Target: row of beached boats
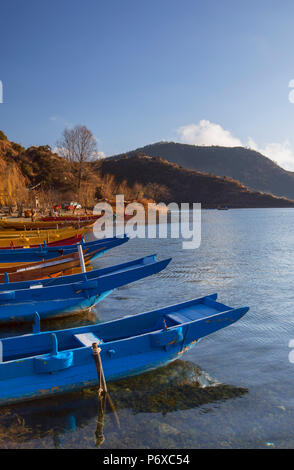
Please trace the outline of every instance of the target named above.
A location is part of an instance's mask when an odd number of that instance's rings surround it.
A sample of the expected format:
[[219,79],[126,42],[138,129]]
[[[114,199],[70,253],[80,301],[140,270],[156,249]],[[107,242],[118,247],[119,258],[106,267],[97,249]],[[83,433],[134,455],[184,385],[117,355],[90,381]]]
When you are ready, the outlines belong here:
[[[129,240],[127,236],[101,239],[87,242],[82,238],[96,220],[94,216],[90,218],[62,220],[57,218],[28,223],[3,221],[0,236],[0,325],[32,322],[32,333],[15,336],[0,334],[0,406],[17,402],[66,392],[97,384],[97,344],[99,348],[99,359],[101,366],[103,381],[121,379],[160,367],[178,358],[201,338],[237,321],[248,311],[248,307],[232,308],[216,301],[215,294],[140,314],[123,317],[115,321],[55,331],[40,331],[41,320],[76,314],[90,309],[117,288],[160,272],[168,265],[171,259],[158,261],[155,254],[97,270],[91,266],[92,262],[112,248],[124,245]],[[59,228],[48,225],[44,231],[42,223],[57,224]],[[76,228],[76,222],[83,225]]]

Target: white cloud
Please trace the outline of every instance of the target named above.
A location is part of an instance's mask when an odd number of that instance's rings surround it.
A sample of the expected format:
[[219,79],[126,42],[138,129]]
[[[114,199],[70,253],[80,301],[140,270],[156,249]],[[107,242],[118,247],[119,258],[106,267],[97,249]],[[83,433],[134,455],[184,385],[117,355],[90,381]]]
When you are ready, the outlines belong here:
[[263,147],[259,147],[250,137],[248,144],[249,148],[250,148],[259,152],[272,160],[280,166],[285,169],[290,171],[294,171],[294,154],[290,144],[288,140],[287,140],[282,143],[271,143],[267,144]]
[[276,142],[266,144],[263,146],[259,146],[250,136],[247,143],[242,142],[239,138],[235,137],[230,131],[225,129],[220,124],[213,123],[208,120],[200,120],[198,124],[190,124],[179,128],[177,132],[180,137],[180,141],[187,144],[208,146],[213,145],[228,147],[232,147],[241,146],[248,147],[259,152],[273,161],[286,170],[294,171],[294,153],[289,141],[287,140],[282,143]]
[[94,157],[97,159],[101,159],[106,158],[106,154],[102,151],[98,151],[94,153]]
[[58,153],[56,154],[66,156],[67,152],[65,148],[64,147],[60,147],[56,146],[52,149],[53,153]]
[[215,145],[228,147],[243,146],[240,140],[232,135],[230,131],[223,129],[221,125],[213,123],[208,120],[202,120],[197,124],[192,124],[180,127],[177,132],[180,136],[181,141],[184,143],[198,145]]
[[53,115],[49,117],[49,119],[50,121],[57,122],[57,124],[60,124],[67,127],[72,127],[72,124],[65,119],[64,117],[57,115]]

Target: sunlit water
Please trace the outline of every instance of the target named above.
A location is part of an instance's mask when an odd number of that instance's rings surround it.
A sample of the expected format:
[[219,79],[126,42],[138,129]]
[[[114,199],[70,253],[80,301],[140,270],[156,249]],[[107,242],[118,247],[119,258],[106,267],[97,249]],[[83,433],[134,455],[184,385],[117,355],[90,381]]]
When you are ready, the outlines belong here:
[[[105,321],[217,292],[219,300],[231,306],[250,306],[250,311],[239,322],[204,339],[179,360],[160,370],[128,380],[110,384],[109,389],[122,426],[118,429],[112,413],[108,411],[104,418],[104,425],[97,428],[99,409],[95,388],[71,394],[0,409],[0,448],[93,448],[97,446],[107,448],[294,448],[294,365],[289,362],[289,340],[294,338],[294,209],[289,209],[202,211],[202,241],[199,249],[183,251],[181,239],[133,239],[122,247],[114,249],[96,261],[96,267],[104,267],[154,253],[161,259],[172,256],[173,260],[167,268],[159,274],[117,290],[99,304],[92,313],[56,321],[42,323],[42,329],[64,328],[101,321]],[[17,333],[29,331],[26,326]]]

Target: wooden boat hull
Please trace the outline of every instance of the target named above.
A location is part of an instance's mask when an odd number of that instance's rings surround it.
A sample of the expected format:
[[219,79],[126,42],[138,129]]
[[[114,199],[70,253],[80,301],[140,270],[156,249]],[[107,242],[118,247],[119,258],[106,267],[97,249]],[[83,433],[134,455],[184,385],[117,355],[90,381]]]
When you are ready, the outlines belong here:
[[[36,285],[40,285],[44,287],[55,286],[59,286],[65,284],[74,284],[85,280],[85,276],[81,273],[74,273],[73,275],[54,277],[56,278],[46,278],[41,281],[37,280],[33,280],[16,282],[12,282],[1,284],[0,282],[0,292],[11,290],[24,290],[32,288]],[[87,279],[92,280],[99,277],[99,282],[102,288],[103,282],[100,278],[105,276],[106,279],[111,279],[111,276],[117,273],[124,272],[143,265],[152,263],[156,261],[156,255],[148,256],[105,268],[96,269],[89,273],[87,273]]]
[[79,234],[83,235],[87,230],[87,228],[81,228],[79,229],[67,227],[67,228],[54,229],[42,230],[27,230],[23,231],[13,230],[0,230],[0,239],[4,239],[9,238],[13,239],[26,238],[46,237],[55,236],[60,236],[57,238],[68,238]]
[[22,246],[26,246],[34,245],[38,245],[46,242],[46,243],[58,241],[63,239],[71,238],[75,236],[83,236],[88,230],[88,228],[84,228],[77,230],[67,229],[47,231],[33,232],[6,232],[0,232],[0,247]]
[[[46,261],[41,261],[30,263],[18,264],[20,263],[0,264],[0,283],[14,283],[24,281],[30,281],[38,279],[43,279],[49,277],[62,276],[80,272],[80,261],[77,251],[66,255],[57,257]],[[85,264],[88,265],[88,264],[104,254],[112,248],[122,244],[115,240],[106,242],[97,246],[93,245],[88,248],[83,250],[84,254]]]
[[[75,235],[75,236],[67,238],[64,239],[64,238],[57,241],[47,243],[47,247],[53,246],[51,247],[60,246],[70,246],[79,243],[82,239],[82,235]],[[4,250],[12,250],[10,249],[17,250],[26,248],[38,248],[40,244],[34,244],[36,245],[30,244],[25,246],[25,248],[24,245],[16,246],[15,247],[13,241],[11,241],[9,246],[0,247],[0,255],[3,249]]]
[[45,217],[41,218],[42,221],[47,222],[60,222],[64,221],[75,222],[79,222],[79,221],[92,223],[96,221],[102,215],[94,215],[90,216],[67,216]]
[[21,401],[30,400],[72,391],[97,384],[97,373],[91,347],[93,342],[98,342],[106,381],[113,381],[137,375],[163,366],[179,358],[200,339],[239,320],[248,311],[248,307],[234,309],[216,301],[216,294],[209,296],[137,315],[130,316],[106,323],[64,330],[45,332],[22,336],[2,339],[0,343],[2,358],[0,365],[0,405],[6,405]]
[[[30,263],[43,261],[52,259],[62,255],[70,254],[76,252],[77,252],[77,244],[72,245],[56,246],[40,245],[35,248],[14,249],[0,250],[0,263],[2,267],[7,266],[15,266],[20,263]],[[101,246],[112,247],[121,245],[129,240],[128,236],[123,238],[118,237],[112,237],[114,238],[109,238],[97,240],[90,242],[85,242],[81,241],[84,250],[88,249],[94,250]]]
[[17,283],[1,284],[2,289],[0,292],[0,323],[14,323],[31,321],[37,311],[41,319],[45,319],[75,314],[90,309],[94,306],[114,289],[157,273],[164,269],[170,261],[169,259],[157,262],[155,256],[148,256],[138,260],[102,270],[94,270],[88,273],[85,273],[42,280],[43,281],[28,281],[30,287],[25,289],[14,289],[14,286],[21,283]]
[[[74,254],[59,257],[49,261],[38,263],[30,263],[26,265],[19,265],[15,267],[5,268],[0,268],[0,283],[5,283],[7,288],[7,282],[18,282],[42,279],[68,275],[73,273],[73,270],[78,269],[77,273],[80,272],[80,261],[78,253],[72,253]],[[86,267],[94,257],[102,251],[105,253],[106,250],[102,247],[91,254],[85,254],[84,259]]]
[[75,230],[86,226],[90,226],[95,222],[91,221],[67,220],[57,221],[22,221],[6,221],[0,220],[0,231],[3,231],[3,233],[10,231],[27,231],[50,230],[71,229]]

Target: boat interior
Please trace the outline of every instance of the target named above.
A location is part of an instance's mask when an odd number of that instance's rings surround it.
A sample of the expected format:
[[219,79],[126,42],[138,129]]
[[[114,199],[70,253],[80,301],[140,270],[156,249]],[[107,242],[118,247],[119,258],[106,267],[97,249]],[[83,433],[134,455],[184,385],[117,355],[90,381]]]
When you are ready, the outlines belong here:
[[58,351],[63,351],[82,348],[91,346],[93,342],[97,342],[98,344],[107,343],[138,337],[142,335],[174,327],[212,316],[233,309],[216,301],[216,295],[213,295],[154,311],[136,315],[128,316],[120,319],[105,323],[67,330],[5,338],[1,340],[0,352],[2,351],[2,359],[0,356],[0,362],[5,362],[23,358],[32,357],[50,353],[52,350],[52,333],[56,336],[58,347]]

